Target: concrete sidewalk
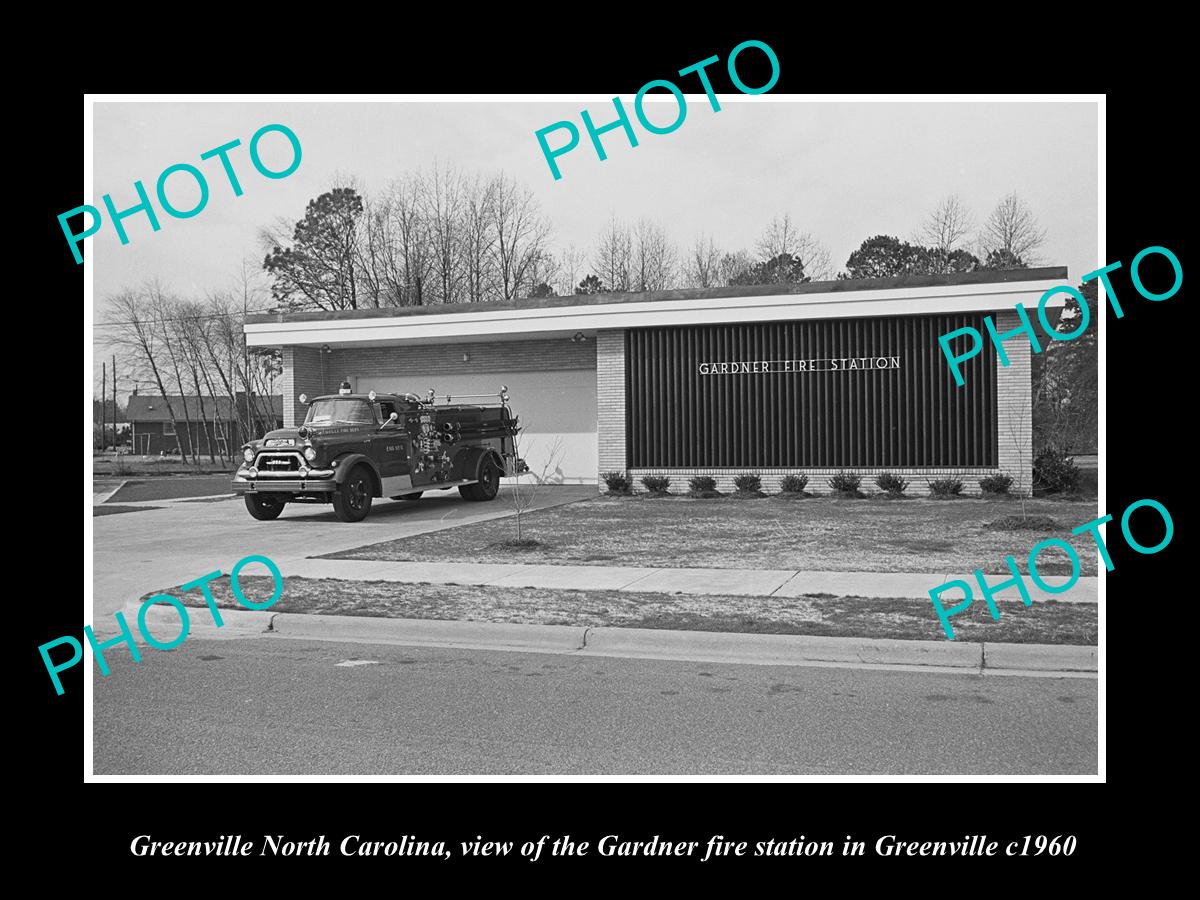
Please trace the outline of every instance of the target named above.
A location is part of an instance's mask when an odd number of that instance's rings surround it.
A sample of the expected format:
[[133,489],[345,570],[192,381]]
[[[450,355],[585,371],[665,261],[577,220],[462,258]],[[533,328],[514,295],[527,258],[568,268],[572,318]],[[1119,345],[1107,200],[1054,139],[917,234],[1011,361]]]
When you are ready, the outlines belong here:
[[[649,659],[782,666],[837,666],[854,668],[1020,676],[1097,677],[1098,653],[1096,646],[1053,645],[854,638],[799,635],[753,634],[651,629],[322,615],[222,609],[223,626],[217,626],[194,608],[189,635],[214,639],[277,638],[340,642]],[[158,605],[149,608],[145,617],[152,630],[167,633],[180,626],[176,611]],[[123,611],[128,622],[138,617],[138,604],[129,603]]]
[[[929,600],[928,590],[957,579],[970,583],[977,597],[980,593],[974,576],[966,573],[913,573],[835,572],[784,570],[618,567],[571,565],[484,564],[457,562],[407,562],[306,558],[280,563],[283,576],[348,580],[585,590],[607,590],[712,595],[795,597],[808,594],[878,598],[908,598]],[[1081,577],[1071,589],[1058,595],[1040,591],[1027,576],[1025,581],[1034,602],[1053,601],[1096,604],[1098,596],[1098,577]],[[1066,576],[1047,576],[1044,580],[1055,587],[1066,582]],[[1010,587],[999,596],[1020,601],[1019,591]],[[996,574],[987,576],[988,584],[996,584],[1010,576]],[[962,599],[960,592],[948,590],[945,597]]]

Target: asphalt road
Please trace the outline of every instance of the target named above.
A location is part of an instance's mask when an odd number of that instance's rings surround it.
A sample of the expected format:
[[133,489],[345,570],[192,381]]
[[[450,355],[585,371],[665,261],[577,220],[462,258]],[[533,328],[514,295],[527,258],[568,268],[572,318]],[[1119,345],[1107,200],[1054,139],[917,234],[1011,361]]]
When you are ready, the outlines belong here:
[[973,676],[812,667],[775,667],[347,644],[264,637],[248,639],[188,640],[173,652],[146,651],[139,666],[125,654],[113,654],[109,678],[94,677],[94,772],[106,774],[1093,774],[1097,771],[1097,683],[1092,679]]

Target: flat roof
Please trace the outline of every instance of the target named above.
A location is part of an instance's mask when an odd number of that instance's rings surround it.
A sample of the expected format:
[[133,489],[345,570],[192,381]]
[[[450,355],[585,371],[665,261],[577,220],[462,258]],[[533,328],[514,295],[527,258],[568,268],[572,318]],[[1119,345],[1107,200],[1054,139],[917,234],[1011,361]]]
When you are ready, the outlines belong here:
[[[633,293],[608,293],[493,302],[333,311],[284,312],[249,316],[244,329],[249,346],[380,347],[459,342],[549,339],[621,329],[934,314],[975,313],[1010,310],[1018,303],[1033,309],[1045,292],[1068,284],[1066,267],[1046,267],[1033,269],[993,270],[941,275],[916,275],[882,278]],[[1048,307],[1063,307],[1066,298],[1059,292],[1048,299]]]
[[1002,284],[1035,281],[1066,281],[1068,271],[1065,266],[1002,270],[980,270],[964,273],[910,275],[864,279],[844,279],[812,282],[771,284],[700,289],[682,289],[648,292],[616,292],[520,299],[503,302],[463,303],[326,311],[322,310],[252,314],[246,317],[247,324],[329,321],[485,312],[547,309],[601,305],[736,298],[838,293],[968,285]]

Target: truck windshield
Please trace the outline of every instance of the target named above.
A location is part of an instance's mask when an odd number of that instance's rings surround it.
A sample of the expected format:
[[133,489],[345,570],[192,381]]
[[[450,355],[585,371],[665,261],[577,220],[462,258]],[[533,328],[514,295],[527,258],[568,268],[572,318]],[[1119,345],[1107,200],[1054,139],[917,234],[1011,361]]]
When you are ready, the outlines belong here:
[[305,422],[308,425],[348,424],[375,424],[375,417],[371,405],[365,400],[342,398],[315,400],[309,408]]

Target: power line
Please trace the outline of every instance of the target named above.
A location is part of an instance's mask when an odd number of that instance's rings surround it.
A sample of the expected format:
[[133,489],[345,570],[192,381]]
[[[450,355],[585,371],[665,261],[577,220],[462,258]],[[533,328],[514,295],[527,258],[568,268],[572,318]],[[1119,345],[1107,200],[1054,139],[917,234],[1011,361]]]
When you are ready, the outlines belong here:
[[[214,314],[199,314],[190,316],[170,317],[165,318],[149,317],[139,324],[153,325],[162,322],[174,322],[197,321],[201,319],[216,319],[236,317],[239,313],[218,313]],[[91,327],[100,328],[135,325],[140,323],[129,321],[118,321],[116,322],[94,322]],[[250,310],[245,314],[269,314],[279,312],[275,309],[266,309],[262,310]]]

